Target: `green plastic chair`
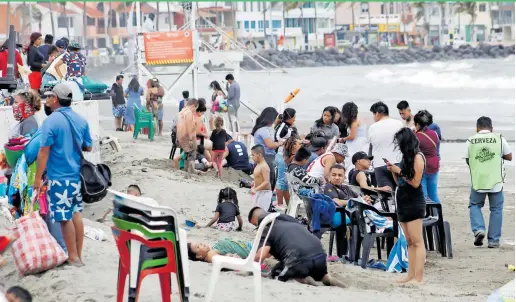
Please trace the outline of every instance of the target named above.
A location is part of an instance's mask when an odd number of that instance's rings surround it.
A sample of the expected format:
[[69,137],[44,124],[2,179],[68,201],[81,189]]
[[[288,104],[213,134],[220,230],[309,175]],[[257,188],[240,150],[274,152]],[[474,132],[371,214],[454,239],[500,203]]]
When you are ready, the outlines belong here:
[[153,141],[155,133],[155,124],[153,114],[145,109],[141,110],[135,103],[134,106],[135,123],[134,127],[133,138],[137,139],[138,135],[142,129],[148,128],[148,136],[149,140]]

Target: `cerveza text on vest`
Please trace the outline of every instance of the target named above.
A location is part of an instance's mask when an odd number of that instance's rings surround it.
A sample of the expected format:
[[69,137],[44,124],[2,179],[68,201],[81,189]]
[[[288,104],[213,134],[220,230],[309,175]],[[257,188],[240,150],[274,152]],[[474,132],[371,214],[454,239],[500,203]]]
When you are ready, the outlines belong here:
[[470,139],[470,143],[473,144],[479,144],[484,143],[493,144],[497,143],[497,141],[495,137],[488,137],[486,138],[474,138]]

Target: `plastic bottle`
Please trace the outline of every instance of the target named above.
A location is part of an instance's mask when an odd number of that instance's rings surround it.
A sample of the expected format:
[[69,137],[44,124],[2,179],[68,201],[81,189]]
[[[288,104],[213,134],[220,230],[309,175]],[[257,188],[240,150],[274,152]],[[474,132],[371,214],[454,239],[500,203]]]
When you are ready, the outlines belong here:
[[513,265],[505,264],[505,268],[506,266],[510,272],[511,271],[514,272],[515,270],[515,266]]

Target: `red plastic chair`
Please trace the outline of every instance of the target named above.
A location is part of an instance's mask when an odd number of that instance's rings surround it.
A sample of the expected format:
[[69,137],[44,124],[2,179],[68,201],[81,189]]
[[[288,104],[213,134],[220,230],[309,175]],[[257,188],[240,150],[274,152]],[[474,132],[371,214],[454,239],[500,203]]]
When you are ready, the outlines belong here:
[[171,273],[177,274],[175,251],[173,243],[167,240],[149,241],[135,234],[112,227],[112,231],[120,254],[117,297],[117,302],[122,302],[123,300],[125,286],[125,282],[130,271],[130,254],[128,246],[131,240],[135,240],[150,248],[165,248],[169,262],[163,267],[145,269],[141,271],[138,280],[135,297],[128,296],[128,300],[137,302],[138,300],[141,284],[145,277],[152,274],[159,274],[162,297],[162,302],[171,302]]

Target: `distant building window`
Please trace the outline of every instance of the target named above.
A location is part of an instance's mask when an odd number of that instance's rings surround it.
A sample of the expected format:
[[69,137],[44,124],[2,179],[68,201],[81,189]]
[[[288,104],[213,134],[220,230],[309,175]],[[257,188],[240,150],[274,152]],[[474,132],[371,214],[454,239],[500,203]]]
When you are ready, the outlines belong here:
[[249,25],[249,21],[244,21],[244,27],[246,31],[249,31],[250,26]]
[[249,5],[250,3],[250,12],[253,12],[254,10],[254,2],[250,2]]
[[265,28],[270,28],[269,20],[266,20],[265,24]]
[[303,2],[303,3],[302,7],[305,8],[313,8],[313,2]]
[[106,39],[104,38],[98,38],[97,41],[97,47],[100,48],[106,48]]
[[258,28],[263,30],[263,22],[264,21],[260,20],[258,22]]
[[87,25],[90,26],[94,26],[96,23],[95,18],[93,18],[87,17]]
[[241,27],[241,21],[237,21],[237,29],[240,29]]
[[111,21],[111,26],[112,28],[116,28],[117,26],[117,16],[115,11],[113,10],[112,9],[110,15],[112,16],[110,17]]
[[484,3],[480,4],[479,5],[479,12],[486,12],[486,4]]
[[59,16],[57,21],[58,25],[58,28],[66,28],[68,27],[73,28],[73,19],[70,17]]
[[127,26],[127,22],[128,14],[124,13],[120,13],[119,19],[119,23],[120,27],[125,27]]
[[251,21],[251,29],[255,29],[256,27],[256,21]]
[[246,12],[247,12],[247,6],[248,2],[244,2],[243,5],[243,11]]
[[272,24],[273,29],[280,29],[282,27],[281,24],[281,20],[274,20],[273,19]]

